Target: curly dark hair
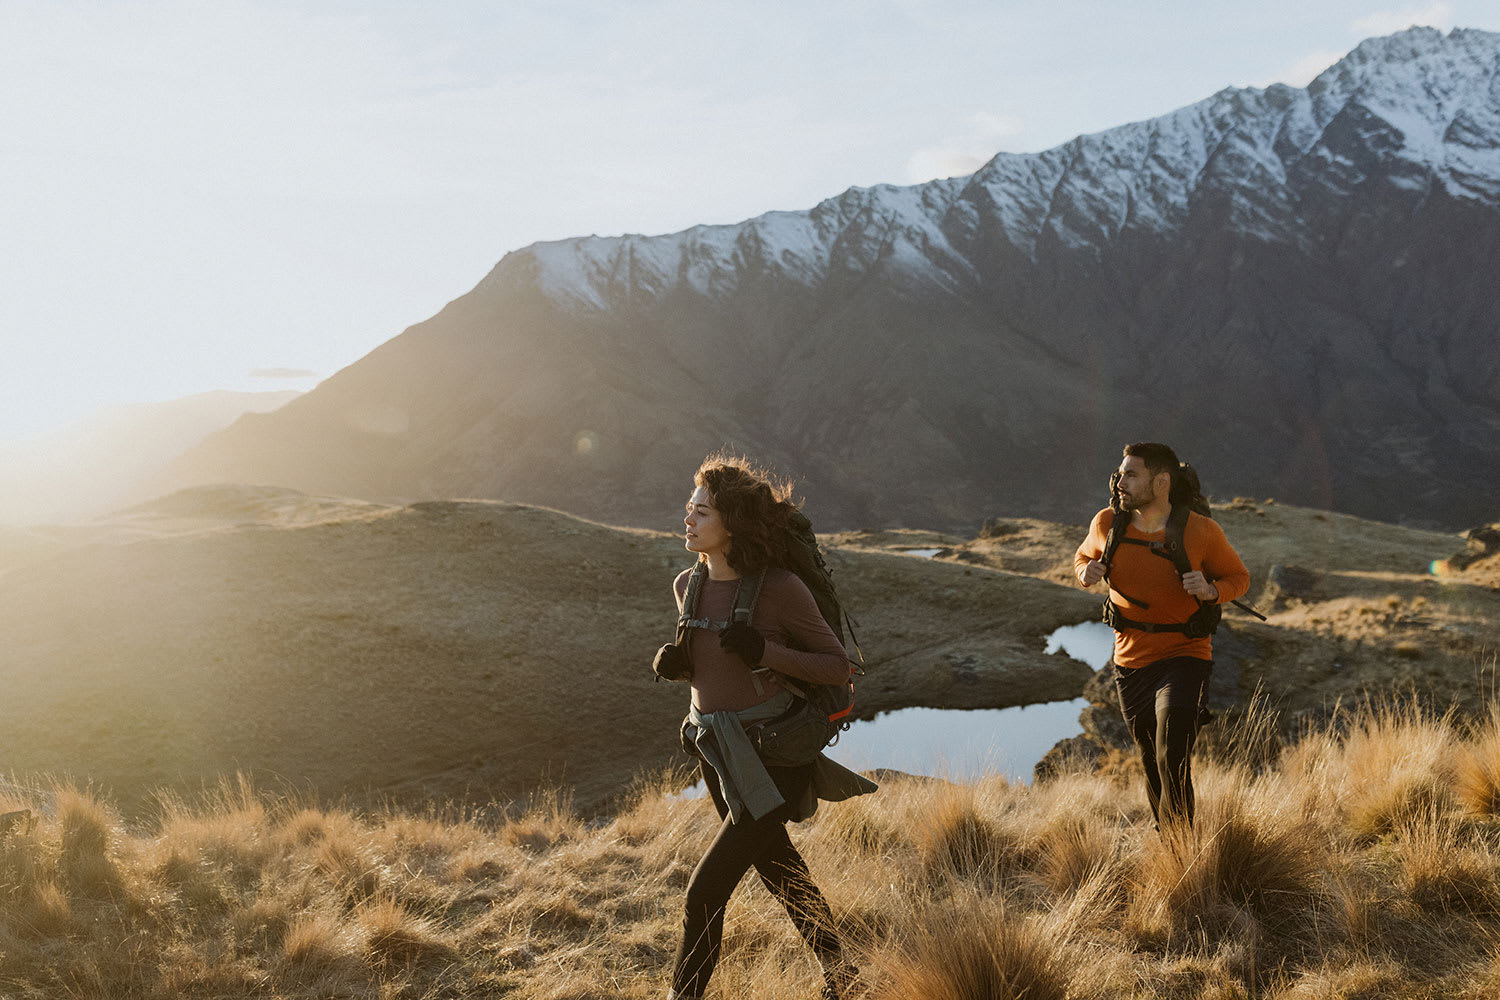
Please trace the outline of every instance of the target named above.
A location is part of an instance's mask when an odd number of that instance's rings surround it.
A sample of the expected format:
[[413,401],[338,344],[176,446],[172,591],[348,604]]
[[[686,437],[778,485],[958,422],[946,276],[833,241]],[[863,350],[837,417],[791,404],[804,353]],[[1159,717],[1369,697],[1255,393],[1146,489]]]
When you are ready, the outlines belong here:
[[786,559],[783,541],[789,521],[800,509],[792,497],[791,483],[753,464],[743,456],[719,452],[706,457],[694,476],[694,484],[707,490],[732,539],[727,555],[728,564],[741,575],[755,574],[771,566],[785,566]]

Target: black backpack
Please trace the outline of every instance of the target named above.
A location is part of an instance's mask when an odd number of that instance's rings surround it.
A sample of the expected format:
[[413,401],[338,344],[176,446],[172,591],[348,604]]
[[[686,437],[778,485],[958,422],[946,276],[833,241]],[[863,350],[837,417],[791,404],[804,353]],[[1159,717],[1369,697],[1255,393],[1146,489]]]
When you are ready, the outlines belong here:
[[[778,682],[799,700],[786,712],[787,720],[772,720],[764,725],[766,729],[775,729],[779,722],[789,721],[793,715],[805,715],[826,728],[823,746],[836,740],[839,733],[850,725],[854,699],[853,677],[855,673],[863,674],[862,657],[854,631],[854,623],[839,601],[830,570],[821,556],[810,522],[799,510],[792,515],[783,542],[785,568],[798,576],[811,592],[826,623],[843,644],[853,642],[858,659],[850,659],[850,678],[842,683],[825,685],[779,675]],[[690,575],[676,632],[676,642],[685,652],[688,648],[688,628],[700,628],[718,632],[735,622],[749,624],[752,620],[765,572],[742,577],[737,586],[730,621],[721,622],[698,618],[697,613],[703,583],[707,578],[707,565],[701,561],[695,564]],[[811,706],[812,712],[805,712],[804,705]]]
[[[1125,537],[1132,516],[1119,505],[1117,491],[1119,472],[1113,473],[1110,480],[1110,507],[1113,515],[1101,561],[1107,581],[1114,557],[1121,543],[1146,546],[1151,552],[1172,562],[1179,576],[1193,571],[1184,542],[1185,528],[1191,513],[1213,518],[1209,502],[1202,494],[1200,481],[1195,469],[1188,463],[1182,463],[1174,480],[1172,505],[1161,542],[1151,542]],[[1107,597],[1103,606],[1103,621],[1118,632],[1128,628],[1152,633],[1180,632],[1190,638],[1202,638],[1214,635],[1222,618],[1222,609],[1219,603],[1198,601],[1198,609],[1183,623],[1146,623],[1133,620]],[[1130,596],[1111,581],[1110,586],[1132,606],[1149,609],[1149,604]],[[1263,621],[1266,616],[1236,599],[1232,603]]]

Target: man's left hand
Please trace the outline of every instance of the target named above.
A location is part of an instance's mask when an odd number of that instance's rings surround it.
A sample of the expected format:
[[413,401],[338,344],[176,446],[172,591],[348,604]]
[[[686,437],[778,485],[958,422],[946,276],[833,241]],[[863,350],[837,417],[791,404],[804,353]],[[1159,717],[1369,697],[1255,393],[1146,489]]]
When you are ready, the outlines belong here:
[[1201,601],[1210,602],[1217,602],[1219,595],[1219,591],[1213,583],[1209,582],[1201,571],[1193,571],[1182,575],[1182,581],[1183,587],[1188,593]]

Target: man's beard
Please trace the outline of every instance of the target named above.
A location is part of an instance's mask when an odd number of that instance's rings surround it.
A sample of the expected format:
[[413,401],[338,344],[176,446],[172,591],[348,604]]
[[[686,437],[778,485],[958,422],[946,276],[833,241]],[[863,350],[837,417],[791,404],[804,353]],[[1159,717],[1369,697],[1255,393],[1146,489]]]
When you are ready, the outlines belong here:
[[1148,489],[1147,494],[1138,499],[1123,491],[1117,491],[1120,509],[1127,512],[1133,512],[1151,504],[1155,499],[1154,490]]

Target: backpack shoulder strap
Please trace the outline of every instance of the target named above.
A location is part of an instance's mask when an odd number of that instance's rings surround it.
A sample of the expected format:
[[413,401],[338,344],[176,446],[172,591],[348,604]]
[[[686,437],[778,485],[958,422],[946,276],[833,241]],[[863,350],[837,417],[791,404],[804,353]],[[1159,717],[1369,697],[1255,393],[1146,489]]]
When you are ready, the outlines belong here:
[[1179,574],[1185,574],[1192,571],[1191,561],[1185,547],[1185,534],[1186,526],[1192,512],[1187,504],[1172,506],[1165,528],[1166,553],[1172,560]]
[[1112,567],[1112,561],[1119,547],[1124,540],[1131,519],[1126,512],[1112,508],[1111,513],[1112,517],[1110,526],[1107,532],[1104,551],[1100,561],[1104,565],[1106,577]]
[[[731,623],[748,625],[751,621],[765,577],[765,571],[753,575],[742,577],[737,585],[731,616]],[[767,692],[761,674],[769,668],[752,668],[750,675],[757,696],[762,696]]]
[[742,577],[737,587],[731,619],[735,623],[749,623],[753,615],[765,576],[765,571],[751,576]]
[[700,560],[694,565],[689,578],[676,631],[676,642],[680,645],[685,644],[687,637],[687,629],[694,626],[703,583],[707,576],[707,566]]
[[[1185,533],[1187,522],[1193,512],[1188,504],[1181,504],[1172,506],[1165,530],[1165,543],[1166,553],[1172,560],[1179,576],[1193,571],[1190,558],[1186,550]],[[1218,606],[1195,597],[1201,613]],[[1217,618],[1213,618],[1210,634],[1217,625]]]
[[1134,597],[1123,591],[1111,577],[1112,561],[1122,543],[1129,542],[1140,544],[1146,544],[1134,539],[1127,539],[1126,534],[1133,517],[1129,512],[1117,509],[1111,507],[1112,520],[1106,536],[1105,550],[1101,558],[1105,571],[1105,578],[1111,588],[1130,605],[1146,609],[1150,607],[1150,603]]

